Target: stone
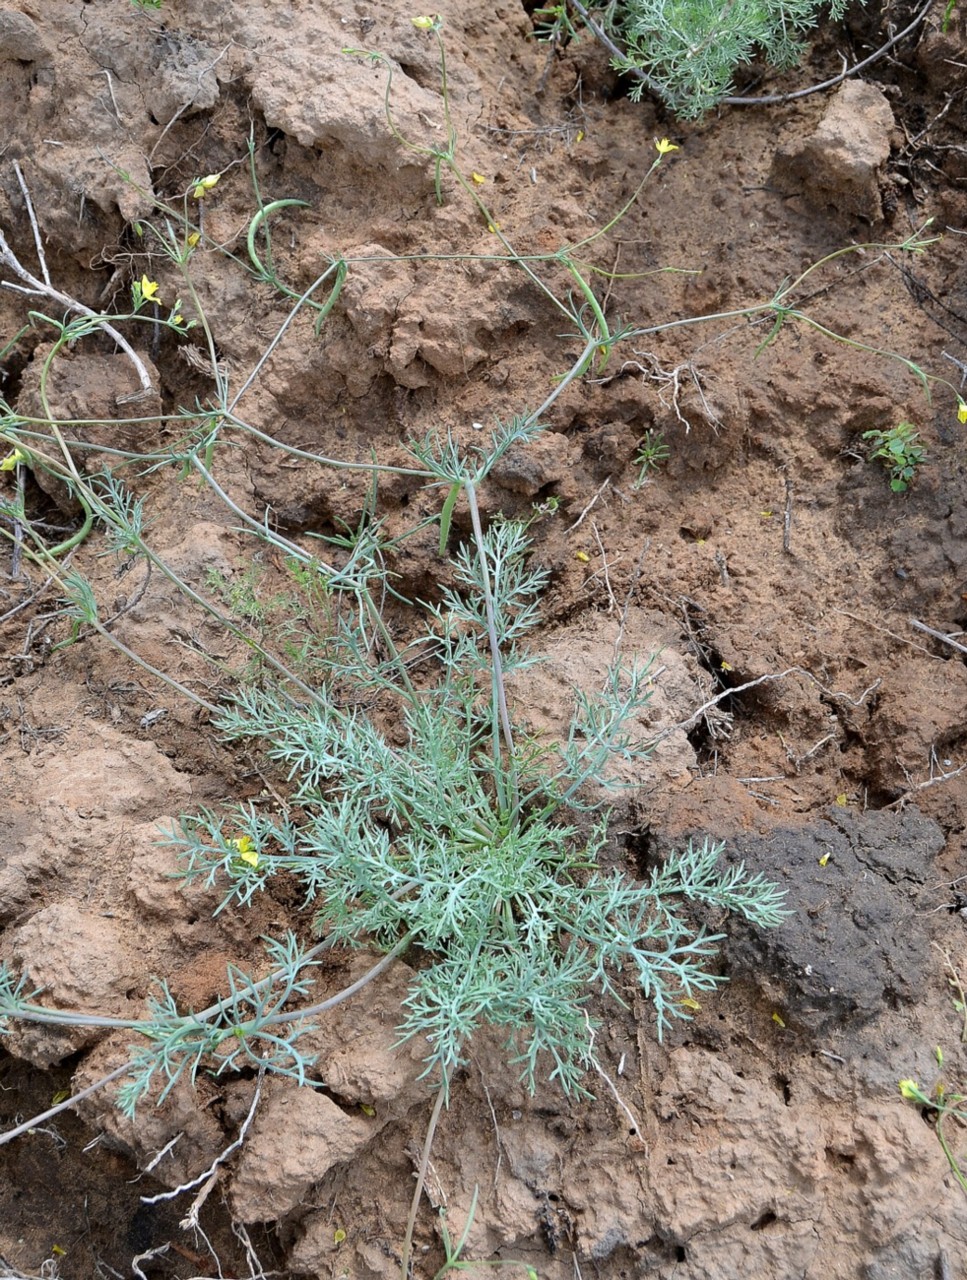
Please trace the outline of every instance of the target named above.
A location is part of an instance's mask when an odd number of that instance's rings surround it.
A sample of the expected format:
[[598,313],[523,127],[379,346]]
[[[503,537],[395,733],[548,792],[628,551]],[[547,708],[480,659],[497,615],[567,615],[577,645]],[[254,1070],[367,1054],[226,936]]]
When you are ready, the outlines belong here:
[[50,61],[50,50],[37,25],[26,14],[4,8],[0,12],[0,59],[29,63]]
[[883,210],[879,186],[882,172],[890,153],[890,139],[894,124],[893,114],[885,95],[872,85],[859,81],[845,83],[834,96],[816,131],[806,136],[792,136],[779,147],[772,166],[772,182],[784,192],[801,195],[810,204],[821,208],[832,207],[839,213],[873,222],[883,220]]

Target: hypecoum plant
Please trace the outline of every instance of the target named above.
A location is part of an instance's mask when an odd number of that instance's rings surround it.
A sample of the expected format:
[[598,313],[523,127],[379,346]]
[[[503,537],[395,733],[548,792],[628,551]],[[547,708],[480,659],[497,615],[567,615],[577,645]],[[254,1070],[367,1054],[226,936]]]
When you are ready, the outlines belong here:
[[[733,910],[767,927],[782,920],[779,889],[740,868],[719,868],[715,842],[691,844],[643,882],[596,870],[596,857],[608,836],[605,813],[580,836],[578,814],[600,802],[587,789],[609,787],[613,758],[635,761],[648,752],[634,725],[650,696],[647,663],[615,667],[602,691],[579,693],[566,742],[531,742],[517,728],[506,679],[534,660],[525,643],[537,624],[545,573],[531,561],[526,524],[481,516],[477,495],[503,454],[535,440],[548,407],[596,359],[600,368],[620,335],[613,332],[572,248],[534,259],[517,254],[457,165],[453,130],[445,148],[423,152],[469,192],[506,254],[575,326],[582,351],[537,412],[495,425],[487,443],[466,449],[447,433],[410,441],[410,466],[363,465],[375,486],[360,527],[335,540],[325,559],[244,510],[216,479],[218,449],[231,432],[286,449],[240,417],[240,402],[300,312],[312,307],[321,323],[335,304],[349,263],[334,259],[307,290],[293,290],[277,277],[267,236],[269,217],[286,202],[259,203],[247,236],[248,270],[294,302],[277,336],[238,386],[218,363],[215,339],[192,278],[192,257],[208,244],[190,209],[215,187],[215,176],[190,183],[182,205],[160,205],[161,224],[140,223],[135,234],[164,253],[182,280],[168,318],[152,312],[171,291],[144,272],[134,280],[132,311],[101,319],[102,327],[154,321],[179,334],[194,326],[208,351],[214,387],[211,405],[183,411],[177,443],[149,455],[98,445],[116,463],[113,473],[88,477],[74,460],[82,444],[52,410],[47,382],[60,351],[99,329],[96,316],[61,323],[35,311],[34,324],[52,327],[56,338],[41,370],[37,418],[4,407],[2,434],[17,468],[46,469],[65,483],[85,513],[80,537],[100,526],[121,553],[142,558],[262,660],[266,677],[227,706],[214,704],[156,668],[144,667],[207,710],[228,738],[258,740],[289,773],[293,809],[271,817],[243,806],[186,817],[171,838],[183,851],[185,879],[223,887],[223,907],[248,903],[282,871],[298,878],[314,911],[318,944],[291,934],[269,943],[270,975],[258,981],[232,968],[228,993],[210,1009],[183,1015],[163,982],[141,1018],[120,1019],[44,1007],[26,975],[0,974],[0,1017],[51,1024],[126,1028],[137,1035],[118,1101],[129,1113],[159,1080],[162,1098],[187,1072],[236,1070],[248,1061],[306,1082],[311,1077],[299,1043],[307,1023],[359,988],[313,1003],[308,994],[320,951],[339,942],[385,950],[367,981],[405,952],[419,961],[402,1017],[401,1034],[428,1040],[427,1070],[446,1090],[477,1026],[504,1026],[511,1056],[531,1088],[543,1070],[574,1092],[592,1061],[594,1024],[586,1007],[593,991],[620,1000],[619,974],[630,964],[656,1010],[658,1032],[688,1009],[678,1001],[722,981],[707,966],[718,940],[689,918],[688,902]],[[121,467],[174,466],[199,479],[251,535],[281,551],[328,607],[331,626],[320,638],[311,681],[182,579],[151,547],[142,502],[120,481]],[[393,586],[391,559],[404,534],[390,539],[379,518],[376,485],[381,472],[418,477],[441,493],[439,554],[447,555],[456,504],[465,503],[471,535],[447,557],[436,604],[403,599]],[[31,525],[21,504],[3,506],[27,557],[61,587],[74,638],[94,631],[123,648],[102,620],[94,590]],[[536,272],[541,262],[564,269],[581,296],[563,301]],[[412,618],[407,642],[399,646],[385,616],[386,601]],[[289,448],[306,462],[339,468],[357,465]],[[31,291],[50,298],[46,277],[28,280]],[[652,168],[676,148],[662,140]],[[127,344],[143,387],[146,367]],[[4,240],[4,262],[20,267]]]
[[[162,292],[148,273],[135,279],[131,311],[101,318],[86,311],[69,323],[31,313],[56,336],[40,374],[41,417],[27,418],[4,405],[0,433],[13,468],[44,468],[64,481],[84,510],[83,535],[99,525],[122,553],[141,557],[260,659],[266,679],[229,706],[213,704],[155,668],[145,668],[211,713],[225,736],[268,743],[268,753],[287,770],[300,820],[238,808],[186,817],[174,840],[183,851],[186,878],[224,887],[223,907],[246,904],[282,871],[299,878],[325,943],[305,945],[293,936],[272,943],[272,974],[258,983],[233,970],[230,996],[202,1014],[181,1015],[163,985],[144,1019],[98,1021],[141,1033],[121,1103],[131,1110],[160,1075],[166,1089],[186,1071],[235,1069],[247,1057],[306,1081],[297,1031],[306,1018],[332,1004],[304,1005],[320,947],[345,942],[423,957],[401,1021],[403,1034],[428,1037],[428,1070],[446,1087],[476,1026],[505,1026],[512,1057],[532,1088],[544,1059],[553,1078],[574,1091],[592,1060],[593,1027],[584,1010],[590,990],[619,999],[618,972],[630,966],[656,1009],[658,1032],[687,1008],[677,1002],[720,981],[706,966],[717,940],[694,926],[683,906],[692,901],[733,910],[766,927],[782,919],[778,890],[739,868],[720,869],[714,841],[689,845],[643,883],[595,870],[608,830],[603,812],[590,836],[577,834],[590,788],[608,788],[614,758],[634,762],[649,749],[634,727],[650,696],[646,665],[616,666],[602,691],[579,694],[566,743],[529,742],[516,727],[506,677],[535,660],[524,644],[537,625],[544,574],[532,564],[526,524],[496,519],[485,528],[477,495],[504,453],[534,441],[549,406],[597,359],[599,367],[619,340],[706,320],[767,318],[774,325],[761,351],[791,319],[838,339],[795,303],[796,292],[834,253],[785,284],[766,302],[710,316],[614,332],[575,253],[597,236],[549,255],[520,255],[458,164],[456,131],[450,119],[439,18],[416,21],[438,44],[447,128],[443,147],[404,139],[393,122],[387,87],[386,118],[403,145],[432,161],[439,199],[443,172],[453,176],[505,250],[481,259],[513,263],[575,325],[583,348],[538,411],[495,426],[488,443],[467,449],[446,433],[410,441],[410,465],[353,464],[285,446],[245,421],[239,406],[271,354],[306,308],[323,324],[335,305],[352,259],[336,258],[302,291],[281,281],[272,259],[267,223],[277,209],[302,202],[258,200],[246,239],[248,271],[292,302],[289,314],[255,365],[236,386],[218,361],[216,340],[192,279],[192,256],[210,243],[190,209],[216,187],[216,174],[190,183],[182,205],[159,204],[163,222],[136,229],[166,255],[182,280],[166,318],[150,314]],[[209,353],[212,402],[165,418],[182,426],[177,442],[148,455],[97,445],[118,464],[153,469],[173,464],[202,482],[250,535],[277,549],[328,606],[332,626],[319,639],[311,680],[185,581],[150,548],[142,505],[114,473],[91,479],[76,466],[69,423],[57,422],[46,393],[50,368],[66,345],[120,323],[162,323],[176,335],[195,325]],[[379,518],[376,487],[359,528],[338,539],[327,558],[274,530],[225,491],[214,472],[221,443],[230,435],[258,440],[313,465],[417,478],[440,492],[440,558],[448,551],[456,503],[464,502],[471,534],[442,564],[438,602],[404,600],[393,589],[391,559],[403,535],[390,538]],[[93,589],[32,527],[20,501],[0,505],[30,558],[61,587],[75,637],[92,631],[124,648],[102,621]],[[0,986],[0,1015],[39,1021],[69,1022],[71,1011],[44,1011],[25,980],[5,971]],[[579,288],[580,300],[561,299],[536,270],[544,263],[562,269]],[[411,636],[399,646],[383,613],[386,598],[410,617]],[[849,345],[900,361],[927,387],[935,380],[910,360],[849,338]],[[49,285],[30,275],[30,291],[71,303]],[[897,248],[919,253],[927,242],[917,233]],[[662,138],[649,174],[676,146]],[[3,239],[0,261],[25,275]],[[369,715],[364,704],[375,699],[393,708]],[[143,385],[146,367],[126,344]]]
[[[119,1100],[127,1111],[199,1072],[275,1071],[308,1085],[316,1082],[303,1042],[309,1027],[405,955],[416,974],[400,1015],[400,1035],[426,1041],[426,1069],[444,1100],[478,1028],[500,1027],[514,1068],[532,1089],[546,1076],[575,1093],[593,1068],[596,1000],[621,1002],[630,976],[653,1004],[658,1035],[723,978],[710,968],[721,935],[703,929],[692,908],[734,912],[762,928],[780,924],[784,910],[777,886],[723,862],[717,841],[696,839],[641,879],[599,869],[599,855],[609,838],[606,803],[616,759],[633,765],[648,753],[639,719],[651,693],[648,661],[615,664],[602,689],[579,691],[563,741],[529,739],[515,713],[512,678],[537,660],[541,596],[546,582],[523,521],[482,518],[480,497],[503,455],[533,443],[555,398],[625,337],[650,331],[613,328],[573,245],[554,255],[520,255],[459,167],[454,135],[442,151],[425,146],[439,192],[450,174],[470,196],[504,252],[480,258],[517,266],[580,334],[581,351],[537,412],[511,417],[469,447],[440,430],[409,441],[408,466],[358,465],[285,446],[246,420],[241,404],[271,353],[308,309],[321,325],[331,313],[352,259],[333,259],[307,289],[294,289],[278,276],[266,235],[272,212],[292,202],[259,203],[247,236],[248,270],[292,304],[275,338],[242,379],[220,365],[213,330],[192,282],[192,255],[214,250],[190,209],[215,182],[200,179],[140,233],[171,262],[184,303],[163,320],[174,338],[193,323],[211,359],[210,401],[166,416],[179,438],[149,455],[96,446],[118,464],[113,473],[91,478],[74,461],[83,444],[52,411],[45,380],[61,349],[98,331],[93,317],[75,331],[36,313],[34,324],[54,326],[55,347],[41,375],[40,413],[31,419],[3,406],[2,437],[17,468],[49,469],[67,484],[84,511],[84,530],[102,529],[118,551],[157,570],[260,660],[259,681],[242,687],[234,701],[211,702],[158,670],[153,673],[205,708],[226,739],[260,744],[288,776],[287,802],[274,813],[241,804],[188,815],[167,838],[178,848],[187,885],[204,883],[222,894],[219,910],[243,908],[285,876],[299,883],[314,926],[267,942],[268,974],[260,978],[230,967],[224,995],[207,1010],[184,1012],[162,981],[140,1018],[120,1019],[46,1007],[26,975],[0,972],[0,1018],[129,1032],[133,1043]],[[244,533],[282,553],[325,616],[307,668],[186,583],[153,549],[141,500],[122,481],[122,465],[144,470],[175,466],[204,485]],[[222,445],[251,439],[311,466],[362,470],[374,479],[359,526],[321,545],[290,539],[226,488],[218,469]],[[405,597],[392,571],[405,534],[390,534],[380,517],[379,478],[405,474],[438,494],[439,567],[431,602]],[[9,522],[25,531],[28,554],[60,587],[76,638],[91,633],[121,643],[103,623],[94,590],[11,502]],[[354,985],[319,999],[313,983],[323,953],[335,944],[370,948],[382,954]],[[772,320],[812,323],[793,297],[808,271],[765,302],[724,314]],[[147,309],[176,294],[141,273],[130,312],[103,321],[131,326],[152,321]],[[580,296],[562,296],[537,271],[548,266],[566,275]],[[661,139],[658,160],[676,149]]]

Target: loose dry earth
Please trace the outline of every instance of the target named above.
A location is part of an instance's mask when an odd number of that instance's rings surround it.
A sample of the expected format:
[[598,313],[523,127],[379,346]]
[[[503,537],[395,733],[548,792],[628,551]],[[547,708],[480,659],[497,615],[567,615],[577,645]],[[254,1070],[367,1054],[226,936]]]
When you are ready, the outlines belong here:
[[[792,321],[764,347],[772,319],[717,318],[626,342],[603,373],[570,386],[548,413],[548,435],[508,459],[486,493],[487,510],[519,517],[555,497],[559,508],[534,525],[535,554],[552,574],[538,646],[550,659],[515,695],[535,731],[559,729],[571,687],[596,688],[620,630],[625,654],[661,656],[651,728],[671,731],[616,806],[611,862],[636,874],[693,834],[710,834],[786,887],[795,916],[770,935],[734,928],[720,961],[731,982],[657,1045],[651,1015],[628,979],[628,1010],[607,1009],[597,1048],[623,1105],[599,1079],[596,1102],[571,1102],[549,1085],[527,1097],[495,1039],[479,1038],[442,1121],[416,1235],[416,1275],[431,1276],[442,1263],[437,1206],[459,1232],[480,1189],[465,1257],[528,1263],[544,1278],[653,1276],[677,1280],[917,1280],[962,1274],[967,1209],[929,1120],[898,1095],[898,1078],[938,1079],[967,1087],[967,1056],[949,966],[967,978],[967,680],[961,636],[967,624],[967,449],[952,387],[923,388],[889,350],[960,386],[967,356],[967,49],[961,8],[941,35],[942,4],[861,83],[768,108],[732,109],[692,127],[627,100],[590,38],[553,53],[531,40],[530,4],[442,5],[450,94],[461,164],[520,253],[551,253],[600,229],[628,200],[664,135],[678,144],[612,233],[585,249],[613,322],[646,327],[760,304],[814,261],[847,245],[902,242],[929,217],[939,240],[920,256],[870,246],[825,265],[796,295],[807,314],[857,347]],[[304,0],[172,0],[148,15],[119,0],[10,0],[0,8],[0,68],[6,119],[0,165],[0,228],[26,267],[40,269],[15,160],[30,193],[55,287],[96,309],[125,310],[132,282],[146,273],[169,303],[177,286],[170,264],[131,229],[216,172],[191,270],[225,368],[238,388],[285,320],[290,303],[212,245],[240,254],[255,204],[246,146],[251,133],[262,198],[304,200],[272,220],[279,273],[302,291],[336,254],[352,260],[344,292],[318,339],[301,314],[242,401],[245,420],[288,445],[348,460],[400,462],[405,439],[532,411],[580,349],[544,296],[516,268],[458,256],[495,253],[495,238],[453,181],[436,203],[431,165],[394,142],[383,117],[384,70],[340,53],[347,44],[383,50],[396,64],[392,104],[402,133],[437,145],[443,120],[434,45],[400,2],[313,5]],[[212,920],[219,897],[172,881],[174,853],[155,844],[159,823],[240,797],[270,808],[284,783],[252,752],[223,746],[195,708],[84,631],[77,642],[37,568],[14,568],[8,538],[0,565],[0,956],[47,989],[48,1004],[137,1017],[154,977],[164,977],[183,1008],[204,1006],[225,989],[225,965],[260,966],[259,936],[310,923],[284,889]],[[270,1080],[249,1134],[200,1209],[201,1232],[179,1227],[193,1197],[141,1202],[198,1174],[233,1140],[253,1098],[253,1078],[207,1079],[125,1122],[102,1092],[0,1150],[0,1273],[57,1276],[394,1276],[419,1152],[431,1105],[417,1047],[393,1047],[408,971],[400,964],[316,1032],[320,1092]],[[126,646],[216,703],[243,678],[237,647],[162,578],[116,560],[96,531],[72,553]],[[271,593],[281,566],[256,550],[218,499],[170,467],[130,480],[146,498],[152,547],[198,590],[218,595],[257,579]],[[368,484],[240,436],[215,454],[216,479],[249,514],[304,542],[360,518]],[[122,1061],[130,1034],[14,1027],[0,1052],[0,1120],[7,1129]],[[178,423],[117,426],[135,376],[107,338],[95,338],[55,363],[52,407],[100,445],[148,451],[171,443]],[[165,415],[211,395],[201,340],[131,328],[156,373]],[[825,79],[911,21],[905,3],[832,31],[800,72],[752,91],[788,90]],[[921,431],[929,456],[908,492],[896,495],[860,437],[906,420]],[[7,349],[2,395],[30,414],[51,330],[36,324]],[[397,479],[379,491],[391,529],[438,510],[439,494]],[[402,590],[426,597],[440,574],[432,528],[396,564]],[[42,475],[27,480],[27,515],[72,533],[77,512]],[[636,487],[635,449],[648,430],[662,432],[671,456]],[[63,309],[2,289],[2,334],[13,338],[31,306],[57,316]],[[333,956],[318,981],[334,991],[367,965],[366,956]],[[560,297],[569,285],[559,265],[542,266]],[[259,1265],[231,1224],[244,1223]]]

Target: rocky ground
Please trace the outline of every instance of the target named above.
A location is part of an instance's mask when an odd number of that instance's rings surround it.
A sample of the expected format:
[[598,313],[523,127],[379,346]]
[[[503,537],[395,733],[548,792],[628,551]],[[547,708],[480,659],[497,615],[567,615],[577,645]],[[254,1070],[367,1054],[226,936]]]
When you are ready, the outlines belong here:
[[[603,1008],[594,1102],[521,1089],[496,1037],[479,1036],[440,1124],[416,1234],[414,1275],[432,1277],[443,1264],[438,1208],[459,1234],[478,1193],[464,1258],[533,1267],[544,1280],[652,1275],[670,1280],[924,1280],[958,1275],[967,1241],[967,1200],[938,1145],[934,1116],[900,1097],[900,1078],[967,1091],[967,1049],[954,979],[967,980],[967,669],[967,448],[956,400],[967,364],[967,48],[960,10],[943,33],[941,3],[861,79],[776,105],[729,109],[689,126],[628,98],[591,38],[553,50],[532,40],[531,6],[504,0],[489,8],[441,4],[459,162],[520,254],[552,254],[593,234],[623,208],[667,137],[675,145],[614,229],[584,250],[611,321],[644,331],[555,400],[543,439],[507,458],[485,494],[486,514],[532,515],[536,557],[551,573],[537,648],[549,659],[515,696],[534,733],[558,733],[571,688],[596,689],[615,645],[662,664],[648,726],[659,745],[615,805],[610,861],[635,875],[698,833],[783,885],[795,914],[775,933],[732,926],[719,963],[731,981],[657,1044],[652,1015],[627,976],[627,1009]],[[581,347],[521,269],[481,259],[496,241],[466,193],[447,177],[439,206],[430,163],[394,140],[383,113],[386,68],[342,53],[347,45],[382,50],[395,65],[392,105],[400,132],[440,144],[442,109],[436,47],[400,4],[317,6],[302,0],[169,0],[155,13],[119,0],[8,0],[0,9],[0,66],[7,120],[0,162],[0,231],[27,270],[41,272],[25,198],[29,192],[52,286],[96,310],[122,310],[143,275],[169,303],[179,282],[144,230],[215,173],[190,274],[224,375],[240,388],[285,320],[292,304],[246,270],[254,172],[263,201],[300,200],[272,216],[278,273],[302,292],[335,255],[350,263],[344,290],[318,338],[300,315],[244,395],[245,421],[289,447],[351,461],[400,462],[402,440],[533,411]],[[272,809],[286,785],[256,749],[225,745],[199,710],[86,629],[73,642],[53,583],[14,556],[10,518],[0,552],[0,958],[45,988],[45,1003],[135,1018],[158,977],[186,1010],[217,999],[229,964],[258,968],[261,936],[309,928],[309,915],[285,885],[213,919],[218,893],[182,885],[158,827],[241,798]],[[146,1202],[202,1173],[239,1133],[257,1088],[253,1073],[200,1079],[124,1120],[104,1090],[0,1149],[0,1274],[11,1276],[396,1276],[416,1166],[432,1103],[417,1046],[396,1046],[410,969],[401,962],[313,1033],[321,1090],[268,1079],[241,1149],[225,1163],[191,1227],[181,1226],[195,1193]],[[138,383],[129,360],[104,336],[83,341],[55,361],[48,401],[92,467],[108,447],[147,452],[172,445],[178,409],[207,403],[214,373],[201,336],[132,326],[157,394],[124,411]],[[228,699],[246,675],[239,647],[165,578],[116,558],[96,530],[69,554],[126,646],[209,701]],[[128,477],[145,500],[151,548],[190,585],[236,611],[279,588],[281,560],[246,536],[216,495],[171,466]],[[216,453],[215,477],[244,512],[305,544],[360,519],[369,481],[288,455],[248,434]],[[0,1119],[7,1130],[124,1061],[131,1033],[10,1025],[0,1053]],[[913,21],[914,9],[861,10],[823,34],[800,70],[751,84],[751,93],[794,91],[834,75]],[[36,416],[51,331],[26,312],[64,313],[2,288],[3,398],[22,417]],[[928,454],[907,490],[896,493],[862,436],[913,422]],[[65,489],[32,473],[23,478],[26,515],[62,541],[78,527]],[[438,511],[440,495],[399,476],[379,489],[391,529]],[[395,563],[400,590],[425,599],[440,579],[433,529]],[[766,344],[776,311],[741,315],[823,258],[852,245],[808,277],[792,300],[802,312]],[[318,980],[335,991],[372,963],[365,955],[332,954]],[[642,477],[635,455],[659,435],[668,457]],[[541,263],[558,297],[571,285],[559,262]],[[922,254],[899,247],[929,220]],[[948,1122],[953,1151],[967,1155],[967,1133]]]

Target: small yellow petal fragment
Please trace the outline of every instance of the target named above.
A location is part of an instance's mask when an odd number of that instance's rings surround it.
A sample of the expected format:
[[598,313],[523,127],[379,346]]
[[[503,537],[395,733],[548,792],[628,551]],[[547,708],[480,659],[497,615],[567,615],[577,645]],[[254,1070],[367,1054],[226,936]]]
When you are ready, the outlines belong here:
[[17,465],[27,461],[27,455],[17,448],[0,461],[0,472],[10,472],[14,471]]
[[189,248],[195,248],[200,242],[201,237],[199,232],[192,232],[187,238],[187,244]]
[[54,1244],[51,1249],[52,1254],[57,1257],[64,1257],[67,1253],[66,1249],[57,1244]]
[[781,1016],[777,1012],[773,1012],[772,1016],[772,1020],[781,1028],[785,1029],[786,1025],[784,1021]]
[[193,199],[200,200],[211,190],[217,185],[220,180],[220,174],[209,174],[195,182],[192,192]]
[[667,137],[655,141],[656,151],[662,156],[680,148],[677,145],[670,142]]
[[846,807],[848,803],[848,798],[846,793],[840,793],[835,798],[835,804],[839,807]]
[[371,1118],[376,1117],[376,1108],[369,1104],[361,1103],[360,1106],[360,1110],[366,1115]]
[[476,184],[481,185],[485,184],[487,180],[486,177],[476,172],[472,172],[471,175],[472,181]]
[[967,423],[967,402],[960,401],[958,405],[958,422],[962,424]]
[[828,863],[832,854],[826,852],[818,861],[820,867],[825,867]]
[[760,512],[760,516],[765,519],[771,518],[774,514],[772,510],[764,510]]
[[575,138],[575,142],[578,143],[582,142],[586,136],[584,130],[579,130]]
[[346,1239],[346,1232],[342,1229],[337,1229],[334,1233],[333,1237],[334,1243],[337,1246],[343,1243]]
[[586,552],[580,551],[575,552],[575,558],[583,563],[588,563],[590,560],[590,556]]
[[488,223],[488,231],[495,235],[500,229],[500,223]]
[[690,997],[683,997],[679,1000],[679,1004],[692,1011],[701,1011],[701,1003]]
[[731,672],[733,669],[732,665],[725,661],[721,661],[720,670],[723,672]]
[[52,1098],[52,1105],[56,1106],[65,1101],[72,1095],[69,1089],[68,1089],[57,1091]]
[[258,866],[259,857],[252,839],[247,835],[229,841],[235,849],[239,860],[254,868]]

